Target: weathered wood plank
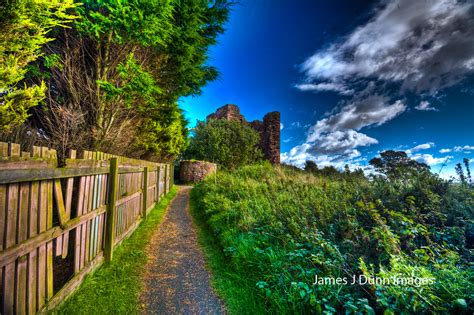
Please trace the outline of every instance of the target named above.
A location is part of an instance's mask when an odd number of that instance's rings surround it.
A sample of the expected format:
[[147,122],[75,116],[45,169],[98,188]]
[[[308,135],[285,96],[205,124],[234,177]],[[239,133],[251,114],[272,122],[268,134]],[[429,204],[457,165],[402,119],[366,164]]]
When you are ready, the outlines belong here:
[[[81,250],[82,230],[82,226],[80,225],[78,226],[77,226],[74,233],[75,233],[75,263],[74,267],[75,273],[78,273],[80,269],[80,254]],[[81,216],[83,213],[83,199],[85,184],[85,177],[81,177],[80,179],[79,186],[78,198],[77,209],[77,216]]]
[[[37,281],[37,307],[40,308],[45,304],[46,300],[46,241],[37,244],[33,243],[33,247],[38,247],[38,251],[37,274],[36,273]],[[39,200],[38,223],[38,231],[40,234],[36,237],[44,236],[47,230],[48,196],[48,185],[47,181],[40,181],[39,184]],[[45,151],[43,147],[41,147],[41,155],[45,154]],[[30,242],[36,239],[29,239]],[[22,247],[27,249],[27,246]]]
[[[62,190],[60,179],[56,179],[54,182],[54,194],[56,202],[58,212],[59,222],[61,227],[65,226],[68,220],[68,217],[66,211]],[[62,246],[61,249],[62,251]]]
[[27,309],[26,302],[27,304],[27,269],[28,259],[27,255],[18,258],[17,262],[16,283],[16,299],[15,303],[16,307],[16,314],[25,314]]
[[47,212],[47,229],[49,229],[53,227],[53,182],[52,180],[48,180],[47,183],[47,197],[48,201]]
[[[23,255],[17,259],[16,268],[16,275],[15,279],[16,285],[15,299],[16,311],[19,314],[26,314],[27,290],[27,263],[28,265],[27,255]],[[28,218],[30,195],[29,197],[30,189],[30,183],[21,183],[19,186],[18,214],[17,229],[17,238],[15,243],[20,243],[26,240],[28,236]]]
[[[37,284],[38,280],[37,273],[38,264],[37,245],[28,254],[27,286],[27,314],[35,314],[37,310]],[[39,227],[39,199],[40,197],[39,182],[35,181],[31,183],[30,189],[29,212],[29,222],[28,241],[38,235]],[[18,245],[22,247],[23,242]],[[33,157],[35,154],[34,149],[33,151]],[[16,255],[22,256],[21,253]]]
[[159,201],[161,196],[160,191],[161,175],[161,168],[160,166],[157,170],[157,190],[156,194],[157,193],[156,199],[157,203]]
[[46,260],[47,266],[46,265],[47,269],[46,268],[47,275],[46,277],[47,281],[46,285],[47,289],[46,291],[46,295],[48,302],[53,296],[53,242],[51,241],[46,244],[46,248],[47,262]]
[[8,150],[8,155],[11,157],[20,157],[21,153],[21,149],[19,144],[13,143],[9,143]]
[[34,236],[38,233],[39,224],[38,217],[38,209],[39,203],[38,205],[39,197],[39,183],[35,181],[31,183],[30,191],[30,195],[29,222],[29,230],[28,237],[30,238]]
[[[72,197],[74,180],[75,179],[71,178],[67,180],[66,187],[66,198],[65,203],[66,221],[70,220],[71,213]],[[66,231],[63,235],[63,240],[62,257],[63,259],[67,257],[68,251],[69,235],[69,231]]]
[[52,179],[68,178],[73,177],[94,175],[107,173],[108,169],[107,167],[99,167],[95,168],[49,168],[27,169],[14,169],[10,170],[0,169],[0,184],[15,183],[32,181]]
[[110,161],[109,182],[108,191],[109,195],[107,207],[106,231],[105,242],[104,254],[107,262],[111,261],[113,256],[114,239],[115,221],[116,204],[117,196],[118,169],[118,163],[117,158],[112,158]]
[[29,213],[30,191],[30,183],[20,183],[19,197],[18,218],[17,227],[18,225],[17,242],[15,243],[19,243],[27,239],[28,235],[28,219]]
[[18,203],[19,185],[17,184],[9,184],[8,187],[8,195],[7,210],[7,214],[5,234],[5,248],[9,249],[8,248],[16,244],[17,238]]
[[[15,245],[17,241],[17,225],[19,184],[9,184],[7,190],[8,190],[7,213],[5,235],[4,248],[8,249]],[[14,313],[15,311],[15,262],[13,261],[5,266],[4,287],[4,300],[3,302],[4,306],[3,313],[6,314]],[[6,252],[2,251],[2,256]]]
[[[84,242],[82,256],[83,260],[82,262],[84,266],[89,260],[90,233],[90,219],[83,225],[83,233],[85,234],[83,237]],[[88,213],[92,206],[92,197],[94,180],[94,176],[88,176],[86,182],[86,195],[84,203],[85,208],[84,209],[84,213]],[[92,158],[93,151],[92,153],[91,151],[89,157]]]
[[29,169],[33,168],[36,169],[53,168],[57,168],[56,162],[52,160],[36,159],[29,158],[23,157],[11,157],[7,159],[0,159],[0,169],[5,170],[25,169]]
[[90,255],[91,231],[91,220],[90,220],[85,223],[86,228],[85,238],[84,257],[84,262],[83,260],[84,265],[86,265],[90,258],[89,253]]
[[4,284],[3,291],[3,310],[2,314],[15,314],[15,298],[14,294],[15,290],[15,262],[9,264],[4,267],[4,272],[3,279],[4,277],[3,286]]
[[40,308],[45,304],[46,300],[46,276],[45,278],[46,272],[46,244],[45,244],[38,246],[38,256],[37,279],[38,279],[37,286],[37,302],[38,308]]
[[55,249],[56,249],[54,253],[55,256],[62,256],[63,240],[63,235],[60,235],[55,239],[56,243]]
[[32,156],[35,157],[40,157],[41,155],[41,147],[35,146],[33,146],[32,151]]
[[64,230],[60,227],[54,227],[45,231],[41,232],[35,236],[26,240],[3,251],[0,257],[0,267],[5,265],[15,260],[17,257],[22,256],[33,250],[37,247],[39,247],[43,245],[47,242],[51,241],[61,235],[65,231],[69,231],[81,225],[90,220],[96,216],[104,214],[106,211],[106,206],[103,206],[93,211],[76,218],[72,219],[65,225]]
[[127,166],[129,167],[121,166],[119,169],[119,174],[139,173],[143,172],[143,167],[135,167]]
[[3,249],[4,241],[4,233],[6,226],[6,219],[5,221],[7,210],[7,186],[5,185],[0,185],[0,237],[0,251],[4,250]]
[[27,295],[28,295],[27,312],[29,314],[35,314],[37,309],[36,299],[37,295],[37,250],[35,249],[28,254],[28,273],[27,277],[28,281],[28,286]]
[[[51,241],[46,243],[46,299],[48,300],[52,298],[53,294],[53,241]],[[53,226],[53,180],[48,180],[48,197],[47,220],[47,230],[51,229]],[[49,151],[50,157],[55,156],[55,152]]]
[[144,167],[143,178],[143,185],[142,192],[143,190],[142,201],[142,217],[145,218],[146,218],[147,214],[148,196],[148,167]]
[[0,157],[8,157],[8,143],[2,142],[0,142]]

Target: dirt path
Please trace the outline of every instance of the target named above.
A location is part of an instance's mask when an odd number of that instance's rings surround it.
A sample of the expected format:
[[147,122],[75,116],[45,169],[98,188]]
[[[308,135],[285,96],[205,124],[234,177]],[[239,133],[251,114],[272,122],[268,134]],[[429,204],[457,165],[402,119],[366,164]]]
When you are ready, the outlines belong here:
[[205,261],[201,250],[198,245],[196,231],[189,212],[189,194],[191,187],[181,186],[176,197],[172,202],[163,221],[154,234],[147,250],[149,257],[144,278],[144,289],[141,296],[141,302],[145,314],[226,314],[223,304],[211,289],[209,272],[205,269]]

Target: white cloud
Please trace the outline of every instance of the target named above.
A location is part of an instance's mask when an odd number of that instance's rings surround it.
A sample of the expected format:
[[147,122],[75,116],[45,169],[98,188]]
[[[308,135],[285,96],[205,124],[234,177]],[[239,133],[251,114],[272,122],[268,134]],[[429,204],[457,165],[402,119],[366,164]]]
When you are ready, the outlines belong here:
[[454,150],[456,152],[464,152],[474,150],[474,146],[466,145],[464,146],[458,146],[454,147],[453,151]]
[[447,163],[451,158],[452,160],[453,156],[448,156],[440,158],[433,157],[431,154],[422,154],[419,153],[412,155],[409,157],[419,162],[425,163],[430,166],[440,164]]
[[282,123],[280,123],[280,130],[283,130],[284,128],[284,124]]
[[293,137],[290,137],[281,141],[284,143],[287,143],[291,141],[292,139],[293,141]]
[[294,129],[299,128],[301,127],[301,123],[298,121],[294,122],[293,121],[290,125],[290,127]]
[[452,151],[451,149],[440,149],[439,152],[442,153],[448,153]]
[[419,102],[421,103],[414,108],[421,111],[440,111],[436,108],[431,106],[431,104],[427,101],[426,101]]
[[405,151],[410,158],[416,160],[416,161],[424,163],[430,166],[435,165],[446,163],[451,159],[454,157],[452,156],[447,156],[438,158],[433,156],[432,154],[420,153],[414,153],[423,150],[431,149],[435,147],[435,145],[432,141],[427,143],[421,144],[414,147]]
[[314,141],[322,132],[331,132],[339,130],[359,130],[364,127],[373,126],[379,126],[394,118],[406,110],[406,106],[399,100],[398,100],[392,104],[387,104],[388,98],[383,96],[375,95],[371,95],[361,99],[357,99],[345,106],[337,113],[318,121],[314,126],[310,128],[309,132],[308,141]]
[[350,103],[329,115],[329,116],[318,121],[308,130],[306,142],[294,148],[287,153],[283,154],[281,158],[283,162],[298,165],[302,165],[307,160],[316,160],[320,163],[326,163],[341,164],[343,160],[345,162],[341,165],[362,154],[356,148],[369,146],[378,143],[377,139],[370,137],[365,134],[357,131],[365,127],[379,126],[393,119],[406,110],[406,107],[400,99],[391,104],[388,103],[388,98],[380,95],[369,95],[367,96],[363,93],[357,97]]
[[469,1],[447,0],[418,1],[408,0],[399,0],[397,1],[383,1],[381,6],[375,10],[372,19],[367,23],[357,28],[341,41],[333,44],[326,49],[319,51],[304,62],[303,69],[307,75],[306,84],[312,83],[317,86],[322,83],[346,87],[350,83],[360,79],[374,79],[382,81],[401,83],[403,89],[434,94],[439,89],[453,85],[474,71],[474,31],[473,4]]
[[353,130],[336,131],[319,135],[318,138],[311,142],[306,142],[293,148],[288,152],[281,154],[281,161],[284,163],[293,164],[300,167],[303,166],[306,160],[311,160],[322,166],[334,165],[340,167],[354,159],[361,156],[361,153],[355,148],[363,146],[368,146],[379,142],[375,139],[370,137],[362,133],[359,133]]
[[[377,139],[372,138],[359,131],[364,128],[380,126],[392,120],[407,110],[404,94],[408,91],[434,96],[440,90],[458,83],[468,75],[474,73],[474,4],[470,1],[446,0],[429,0],[423,1],[403,0],[383,1],[374,9],[372,18],[366,23],[359,26],[342,39],[317,52],[303,63],[302,68],[305,74],[303,82],[295,87],[303,91],[333,91],[343,95],[352,95],[352,97],[330,113],[325,115],[308,129],[306,142],[281,155],[284,161],[298,163],[310,159],[326,163],[338,163],[343,158],[350,160],[360,146],[367,146],[377,143]],[[432,164],[446,158],[436,158],[428,154],[416,154],[412,156]],[[419,103],[415,108],[419,110],[431,111],[438,110],[425,100]],[[422,147],[410,149],[410,154],[428,148]],[[388,97],[388,93],[397,97]]]
[[410,149],[406,150],[406,153],[409,155],[413,153],[418,151],[423,150],[429,149],[434,147],[436,145],[432,142],[428,142],[430,143],[426,143],[418,145]]
[[354,90],[348,88],[342,84],[338,83],[321,83],[315,84],[309,83],[305,83],[303,84],[299,84],[295,85],[296,88],[302,91],[330,91],[337,92],[344,95],[348,95],[353,94]]
[[361,146],[369,146],[378,143],[377,140],[366,135],[353,130],[346,130],[344,131],[335,131],[327,133],[319,134],[314,140],[311,147],[307,149],[309,152],[317,154],[333,154],[351,156],[355,153],[354,149]]

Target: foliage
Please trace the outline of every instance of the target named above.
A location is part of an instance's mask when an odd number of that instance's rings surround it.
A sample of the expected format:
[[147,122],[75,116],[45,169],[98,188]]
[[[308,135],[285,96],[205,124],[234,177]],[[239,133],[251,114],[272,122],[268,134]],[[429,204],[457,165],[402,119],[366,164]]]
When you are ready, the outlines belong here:
[[218,241],[206,222],[206,215],[196,206],[200,197],[195,190],[191,190],[190,212],[197,227],[198,238],[199,244],[203,250],[206,260],[206,265],[213,272],[211,277],[212,285],[216,292],[225,302],[226,311],[230,314],[246,314],[250,315],[257,314],[261,314],[265,312],[265,306],[263,301],[255,298],[255,283],[244,273],[240,274],[236,273],[232,265],[228,263],[228,258],[223,253]]
[[371,165],[378,171],[386,176],[391,179],[397,179],[407,177],[411,177],[420,173],[429,171],[429,166],[423,163],[410,159],[404,151],[398,151],[388,150],[380,153],[380,158],[376,157],[370,160],[369,163]]
[[[197,208],[205,217],[235,276],[245,275],[254,282],[256,298],[266,305],[266,311],[273,313],[294,313],[317,314],[325,313],[370,314],[386,312],[388,314],[473,312],[474,274],[470,266],[472,244],[465,236],[473,222],[474,212],[474,189],[466,185],[446,182],[428,172],[414,172],[412,178],[400,180],[381,176],[369,180],[356,173],[341,174],[336,178],[268,164],[243,167],[232,172],[221,172],[195,187]],[[316,277],[346,277],[350,283],[352,275],[385,278],[396,277],[413,279],[403,285],[370,283],[355,285],[333,284],[313,284]],[[433,283],[418,286],[420,279],[434,278]]]
[[73,0],[56,1],[42,0],[15,0],[11,1],[3,1],[0,5],[0,121],[0,132],[9,133],[28,119],[28,109],[36,106],[44,99],[46,86],[42,81],[37,84],[27,85],[24,80],[28,70],[28,65],[38,59],[43,53],[40,49],[46,44],[54,39],[47,36],[48,32],[55,27],[63,27],[74,19],[73,15],[67,13],[68,10],[75,7]]
[[71,296],[57,309],[53,311],[53,314],[138,314],[140,309],[139,301],[139,297],[141,290],[141,277],[144,266],[147,260],[145,249],[151,238],[153,232],[161,221],[167,207],[177,193],[177,188],[173,187],[170,191],[157,205],[128,239],[124,240],[119,247],[115,249],[113,260],[108,264],[102,266],[95,272],[91,275],[87,277],[75,293]]
[[189,147],[186,155],[190,158],[214,162],[225,168],[232,169],[236,167],[253,163],[262,157],[262,152],[257,146],[260,140],[259,134],[249,126],[237,121],[218,120],[212,119],[207,122],[199,122],[195,128],[193,137],[191,138]]
[[[9,104],[3,104],[1,116],[9,119],[5,126],[12,130],[26,119],[28,109],[44,98],[44,106],[32,109],[27,130],[42,130],[47,137],[34,139],[57,149],[62,159],[69,148],[101,150],[132,157],[156,160],[172,159],[183,151],[187,143],[186,121],[177,103],[180,97],[199,94],[204,85],[218,76],[217,70],[208,64],[208,49],[223,31],[231,3],[226,0],[206,1],[154,0],[95,1],[83,0],[72,6],[72,1],[56,2],[25,0],[16,2],[21,10],[5,10],[18,12],[18,18],[15,14],[5,15],[9,38],[2,35],[6,44],[16,35],[14,24],[35,10],[42,19],[46,8],[51,11],[43,18],[69,17],[64,13],[69,3],[71,14],[78,18],[65,30],[59,23],[41,22],[41,40],[34,47],[24,41],[13,47],[31,48],[28,68],[23,67],[20,79],[36,89],[18,95],[18,99],[34,101],[19,106],[15,117],[10,118],[6,115]],[[30,3],[37,4],[37,8],[29,7]],[[1,71],[12,71],[2,66]]]
[[317,175],[328,177],[333,179],[346,178],[350,177],[353,178],[359,177],[360,179],[365,177],[362,169],[358,168],[352,172],[347,164],[346,164],[342,173],[332,165],[323,167],[324,168],[319,168],[315,162],[310,160],[306,160],[304,168],[304,171],[312,174]]
[[148,116],[143,119],[138,127],[140,137],[136,139],[131,149],[138,152],[142,151],[141,157],[150,158],[150,155],[155,155],[170,160],[179,155],[187,145],[187,135],[188,137],[187,121],[175,102],[170,104],[163,104],[157,111],[151,112]]

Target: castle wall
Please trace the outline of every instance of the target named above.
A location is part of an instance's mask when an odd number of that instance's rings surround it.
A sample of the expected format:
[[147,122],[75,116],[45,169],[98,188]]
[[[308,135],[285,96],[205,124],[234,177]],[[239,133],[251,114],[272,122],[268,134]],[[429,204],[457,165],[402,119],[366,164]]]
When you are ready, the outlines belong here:
[[265,158],[274,164],[280,164],[280,112],[272,112],[265,115],[263,119],[263,127],[261,133],[261,146],[264,152]]

